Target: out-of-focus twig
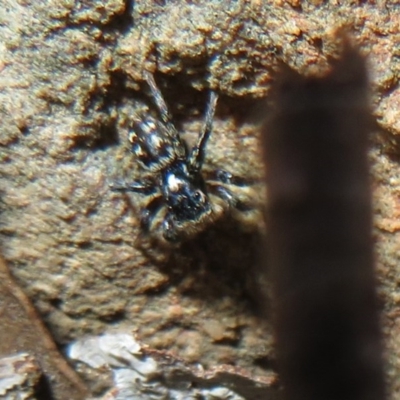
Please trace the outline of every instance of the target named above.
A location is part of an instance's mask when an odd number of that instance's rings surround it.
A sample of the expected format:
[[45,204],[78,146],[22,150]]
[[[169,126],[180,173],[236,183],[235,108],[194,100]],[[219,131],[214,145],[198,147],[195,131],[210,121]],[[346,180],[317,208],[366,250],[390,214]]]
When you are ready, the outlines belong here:
[[368,137],[371,116],[368,101],[368,83],[365,60],[346,38],[342,38],[342,56],[332,66],[332,71],[321,77],[303,77],[288,68],[282,68],[275,89],[275,110],[264,131],[269,195],[268,230],[268,256],[274,284],[274,307],[276,314],[276,329],[279,363],[286,399],[291,400],[380,400],[384,398],[384,390],[380,331],[376,297],[371,232],[371,201],[367,155]]
[[[0,357],[22,352],[28,353],[34,357],[42,369],[50,385],[48,389],[51,393],[51,398],[59,400],[76,400],[85,399],[89,393],[86,386],[60,353],[53,340],[30,301],[11,276],[3,259],[0,256],[0,302],[2,306],[2,314],[0,322],[1,339],[0,344]],[[43,398],[49,398],[47,393]]]

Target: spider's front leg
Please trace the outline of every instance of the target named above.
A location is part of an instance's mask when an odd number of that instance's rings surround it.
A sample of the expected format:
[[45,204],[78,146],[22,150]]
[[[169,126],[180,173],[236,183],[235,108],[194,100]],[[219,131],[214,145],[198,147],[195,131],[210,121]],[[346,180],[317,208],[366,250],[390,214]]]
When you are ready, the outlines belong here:
[[140,220],[140,226],[143,232],[147,234],[150,230],[150,227],[152,223],[158,212],[159,212],[163,205],[163,198],[160,194],[149,201],[149,202],[145,207],[145,208],[141,210],[139,218]]
[[110,186],[111,190],[113,191],[125,193],[128,192],[132,192],[141,194],[152,197],[146,206],[141,210],[139,214],[139,218],[140,226],[143,232],[147,233],[150,231],[150,227],[156,215],[162,206],[163,204],[163,198],[161,193],[157,188],[153,180],[149,179],[144,179],[140,180],[134,181],[128,184],[124,183],[115,183]]
[[167,213],[167,214],[162,224],[163,235],[164,239],[171,243],[177,243],[179,240],[179,235],[176,228],[176,222],[174,217],[172,213]]
[[233,185],[243,187],[254,185],[257,181],[253,179],[245,178],[236,176],[225,170],[217,169],[216,169],[209,178],[210,181],[214,181],[218,183],[218,182],[229,185]]
[[157,187],[152,179],[142,179],[140,180],[136,180],[130,183],[120,182],[115,182],[110,185],[110,188],[112,191],[125,193],[130,192],[139,193],[145,195],[150,195],[154,194],[158,191]]
[[218,96],[216,92],[211,91],[209,100],[205,116],[205,119],[202,131],[199,137],[197,144],[193,148],[188,158],[188,162],[189,170],[194,175],[199,173],[201,169],[204,162],[205,156],[205,148],[208,140],[212,132],[212,128]]
[[248,191],[246,189],[256,183],[254,179],[247,179],[235,176],[227,171],[218,169],[207,176],[207,185],[209,193],[217,196],[226,202],[229,207],[243,212],[252,210],[254,207],[250,198],[246,201],[241,199],[242,195]]

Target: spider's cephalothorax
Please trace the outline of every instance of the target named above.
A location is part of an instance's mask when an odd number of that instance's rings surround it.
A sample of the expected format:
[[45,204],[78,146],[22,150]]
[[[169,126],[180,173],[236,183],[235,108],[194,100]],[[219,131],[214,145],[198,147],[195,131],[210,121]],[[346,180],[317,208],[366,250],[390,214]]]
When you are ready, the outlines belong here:
[[225,185],[242,185],[241,181],[227,172],[218,170],[213,173],[213,178],[205,180],[201,171],[204,160],[206,143],[211,134],[213,121],[217,100],[217,94],[211,90],[203,128],[196,144],[189,152],[185,143],[181,138],[173,123],[162,95],[156,84],[153,76],[145,71],[145,77],[161,119],[156,119],[150,115],[136,120],[129,135],[129,140],[132,146],[132,150],[143,169],[148,172],[146,176],[129,184],[120,186],[111,186],[114,191],[142,193],[150,198],[148,204],[141,212],[140,219],[142,229],[147,232],[153,230],[153,222],[157,214],[162,216],[161,230],[163,238],[169,242],[175,242],[199,232],[209,222],[213,220],[216,213],[221,210],[221,206],[215,202],[211,205],[211,199],[216,197],[239,210],[245,206],[233,194]]

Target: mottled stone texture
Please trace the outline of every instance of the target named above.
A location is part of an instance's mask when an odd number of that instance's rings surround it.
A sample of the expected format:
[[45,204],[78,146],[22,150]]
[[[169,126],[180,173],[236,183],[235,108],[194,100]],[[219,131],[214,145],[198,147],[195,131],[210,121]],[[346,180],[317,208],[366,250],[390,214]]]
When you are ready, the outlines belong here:
[[274,374],[274,356],[269,322],[260,320],[257,299],[258,282],[266,280],[258,275],[260,243],[259,227],[255,220],[239,221],[227,218],[180,248],[142,250],[136,240],[139,230],[136,214],[144,198],[134,195],[125,197],[109,191],[109,183],[118,178],[137,178],[141,173],[129,151],[126,139],[130,119],[134,113],[152,107],[142,77],[143,68],[154,73],[178,125],[191,144],[199,131],[209,86],[220,93],[214,132],[208,147],[206,164],[224,168],[241,176],[258,179],[263,176],[257,134],[260,117],[266,114],[260,99],[267,96],[274,66],[280,60],[300,72],[318,71],[327,67],[329,59],[338,55],[332,34],[338,26],[348,26],[370,62],[375,116],[378,122],[371,152],[374,171],[377,252],[389,359],[388,374],[391,379],[394,399],[400,390],[399,319],[399,204],[398,123],[399,21],[395,3],[383,2],[259,1],[142,1],[3,0],[0,9],[0,205],[1,209],[0,230],[1,250],[17,280],[34,303],[58,344],[64,345],[87,334],[105,332],[110,326],[135,330],[142,341],[153,348],[167,350],[190,362],[200,362],[206,367],[227,364],[240,366],[260,378]]
[[13,400],[17,399],[26,400],[35,400],[38,398],[36,389],[34,388],[38,386],[41,376],[41,371],[34,359],[27,354],[24,353],[0,359],[0,395],[3,400]]

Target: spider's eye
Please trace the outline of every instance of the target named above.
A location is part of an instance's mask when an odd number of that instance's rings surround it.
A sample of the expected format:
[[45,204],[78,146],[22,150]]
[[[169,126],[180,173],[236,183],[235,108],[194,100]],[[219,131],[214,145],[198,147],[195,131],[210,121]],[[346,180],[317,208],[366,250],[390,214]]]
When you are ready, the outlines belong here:
[[194,193],[194,198],[196,202],[204,203],[206,201],[206,197],[204,193],[202,191],[198,190]]

